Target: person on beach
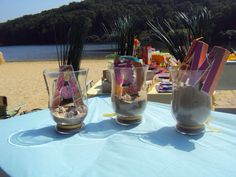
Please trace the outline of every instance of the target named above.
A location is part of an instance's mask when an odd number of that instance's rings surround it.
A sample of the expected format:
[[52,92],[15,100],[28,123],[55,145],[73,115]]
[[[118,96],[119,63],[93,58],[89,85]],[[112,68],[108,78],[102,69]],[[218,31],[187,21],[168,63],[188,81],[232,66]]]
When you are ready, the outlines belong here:
[[4,56],[3,58],[3,54],[4,53],[0,52],[0,65],[5,63]]

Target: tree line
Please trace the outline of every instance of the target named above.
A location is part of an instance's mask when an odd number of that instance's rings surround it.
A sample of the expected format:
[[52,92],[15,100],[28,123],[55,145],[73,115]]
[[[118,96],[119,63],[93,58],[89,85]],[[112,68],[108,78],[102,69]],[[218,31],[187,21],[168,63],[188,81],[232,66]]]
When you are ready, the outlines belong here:
[[149,43],[157,40],[152,36],[151,27],[147,25],[147,21],[159,19],[172,19],[176,12],[182,12],[191,17],[204,7],[208,8],[211,14],[211,22],[208,27],[209,31],[208,35],[211,40],[232,40],[236,39],[236,25],[235,21],[236,13],[236,1],[234,0],[183,0],[118,0],[85,0],[81,2],[74,2],[55,9],[44,11],[38,14],[32,15],[26,15],[17,19],[8,21],[4,23],[0,23],[0,45],[15,45],[38,44],[56,44],[55,34],[65,34],[65,31],[69,28],[70,24],[82,18],[87,21],[87,25],[90,26],[86,40],[88,42],[109,42],[113,40],[110,34],[107,34],[103,27],[112,27],[112,22],[118,17],[125,15],[131,16],[135,22],[134,27],[135,33],[143,43]]

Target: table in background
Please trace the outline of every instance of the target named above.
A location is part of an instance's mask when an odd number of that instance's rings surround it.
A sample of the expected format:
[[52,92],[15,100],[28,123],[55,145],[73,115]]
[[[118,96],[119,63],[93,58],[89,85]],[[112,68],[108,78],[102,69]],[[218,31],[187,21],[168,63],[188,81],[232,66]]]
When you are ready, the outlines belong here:
[[182,177],[188,175],[192,177],[212,176],[217,177],[234,177],[236,173],[236,115],[230,114],[212,112],[212,119],[211,126],[220,130],[218,133],[207,129],[207,132],[201,136],[187,136],[179,134],[175,130],[175,120],[171,117],[170,105],[148,102],[146,109],[143,115],[144,119],[142,123],[136,126],[122,126],[116,123],[113,118],[102,117],[104,113],[109,113],[113,112],[110,100],[110,97],[96,97],[89,99],[89,112],[85,120],[86,125],[82,132],[74,135],[61,135],[55,132],[55,124],[52,119],[48,109],[5,120],[0,120],[0,174],[5,173],[12,177],[40,177],[45,176],[52,177],[69,176],[98,177],[129,177],[133,176],[138,177],[154,177],[158,176],[169,177],[178,176]]
[[[147,93],[147,97],[148,101],[159,102],[159,103],[170,104],[171,102],[172,97],[172,93],[159,93],[157,92],[155,87],[152,87],[150,91]],[[108,96],[111,94],[109,93],[103,93],[102,90],[102,81],[100,80],[94,84],[88,91],[88,97],[92,97],[104,95]],[[235,106],[231,106],[217,105],[214,103],[213,103],[215,111],[232,113],[236,114],[236,108]],[[215,94],[215,98],[213,100],[219,99],[217,97],[217,96],[219,92],[224,93],[226,93],[230,90],[216,90],[214,96]],[[235,84],[234,89],[236,89],[236,81]],[[232,84],[228,86],[231,88],[232,86]],[[223,85],[220,82],[219,86]],[[232,90],[235,92],[236,90]],[[236,95],[231,95],[234,96]],[[232,82],[234,82],[233,80]]]
[[[153,87],[148,93],[147,95],[148,101],[158,102],[168,104],[172,103],[171,102],[171,97],[172,93],[157,93],[155,87]],[[102,90],[102,81],[100,80],[94,84],[88,91],[87,93],[89,98],[97,96],[106,95],[108,96],[112,93],[103,93]]]
[[110,95],[110,93],[103,93],[102,90],[102,80],[97,81],[89,90],[88,88],[87,94],[89,98],[97,96],[106,95]]

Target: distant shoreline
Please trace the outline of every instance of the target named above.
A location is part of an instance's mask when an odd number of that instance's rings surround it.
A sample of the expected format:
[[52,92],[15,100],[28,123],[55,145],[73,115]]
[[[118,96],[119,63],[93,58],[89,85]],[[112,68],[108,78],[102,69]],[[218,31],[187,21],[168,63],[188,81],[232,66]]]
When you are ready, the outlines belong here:
[[[8,60],[10,59],[6,60],[5,58],[5,62],[9,63],[18,62],[48,62],[46,61],[51,62],[55,62],[53,61],[57,62],[57,59],[47,59],[41,58],[43,59],[27,59],[11,60],[12,59]],[[100,56],[102,57],[96,56],[93,57],[89,56],[87,57],[82,57],[82,60],[102,60],[106,59],[105,56]]]
[[[56,45],[29,45],[23,46],[25,45],[21,45],[19,46],[10,46],[0,47],[0,50],[3,54],[5,61],[9,62],[10,61],[52,61],[57,60],[57,52]],[[104,59],[106,55],[110,54],[114,52],[114,44],[86,44],[84,47],[83,53],[82,54],[82,58],[86,59],[89,58],[100,59]]]

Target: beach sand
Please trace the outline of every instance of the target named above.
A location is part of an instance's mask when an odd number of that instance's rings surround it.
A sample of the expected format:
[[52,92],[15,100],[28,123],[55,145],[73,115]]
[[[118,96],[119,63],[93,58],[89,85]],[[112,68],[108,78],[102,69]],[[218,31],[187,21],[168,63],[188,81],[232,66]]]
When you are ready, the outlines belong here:
[[[43,77],[43,70],[48,69],[54,69],[58,67],[57,61],[40,61],[38,62],[7,62],[1,65],[0,66],[0,96],[7,96],[8,100],[9,109],[16,106],[22,104],[26,104],[22,108],[20,112],[25,111],[29,111],[36,108],[47,108],[48,100],[48,95],[46,89],[45,83]],[[95,84],[102,76],[102,70],[107,67],[108,61],[101,59],[97,60],[91,59],[83,59],[81,65],[82,68],[89,68],[88,80],[93,80]],[[223,107],[236,108],[236,90],[231,90],[227,91],[216,91],[216,99],[215,101],[216,107]]]
[[[36,108],[46,108],[48,105],[48,96],[43,76],[43,70],[48,69],[55,69],[59,67],[57,61],[40,61],[38,62],[7,62],[1,65],[0,66],[0,96],[7,96],[8,100],[9,109],[18,105],[25,104],[19,112],[25,111],[29,111]],[[96,60],[88,59],[84,59],[81,63],[81,68],[89,68],[88,80],[93,80],[94,83],[100,79],[102,75],[102,70],[107,67],[107,60],[101,60],[103,59]]]

